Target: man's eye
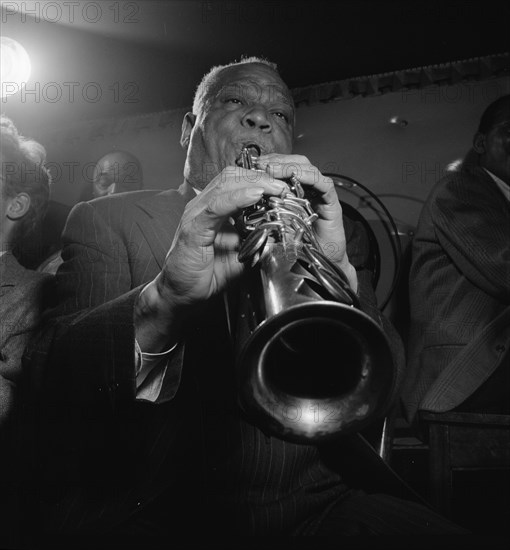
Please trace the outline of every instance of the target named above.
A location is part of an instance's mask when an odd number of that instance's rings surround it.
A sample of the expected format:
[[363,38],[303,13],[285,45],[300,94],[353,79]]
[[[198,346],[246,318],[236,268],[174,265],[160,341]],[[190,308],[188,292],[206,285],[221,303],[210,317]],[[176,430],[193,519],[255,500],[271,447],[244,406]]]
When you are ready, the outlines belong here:
[[289,118],[288,117],[285,113],[281,112],[276,112],[273,114],[279,118],[281,118],[287,122],[288,122]]
[[109,177],[102,177],[98,180],[98,184],[102,187],[106,188],[110,186],[113,182],[114,181],[113,178]]
[[230,97],[225,100],[226,104],[227,103],[241,104],[242,103],[240,99],[236,97]]

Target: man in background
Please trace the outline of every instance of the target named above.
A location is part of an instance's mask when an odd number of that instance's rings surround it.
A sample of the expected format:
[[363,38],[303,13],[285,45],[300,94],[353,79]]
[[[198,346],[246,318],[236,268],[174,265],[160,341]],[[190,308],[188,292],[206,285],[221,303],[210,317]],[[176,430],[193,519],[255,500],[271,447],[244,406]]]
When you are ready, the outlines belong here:
[[[42,231],[38,233],[28,235],[23,248],[21,259],[24,266],[43,272],[54,274],[62,262],[61,253],[62,246],[61,235],[71,207],[50,199]],[[117,193],[139,190],[143,188],[143,177],[141,164],[135,156],[126,151],[112,151],[100,158],[94,168],[92,185],[86,187],[79,200],[84,201]]]
[[510,413],[510,208],[510,95],[505,95],[489,105],[483,113],[473,140],[473,149],[462,165],[442,178],[431,192],[422,211],[413,244],[409,291],[411,319],[407,381],[403,393],[403,402],[409,422],[415,420],[419,411],[443,412],[452,410],[487,413]]
[[115,150],[106,154],[98,160],[94,170],[92,186],[92,192],[93,198],[103,197],[111,194],[139,190],[143,188],[143,177],[142,168],[139,160],[132,153],[121,150]]

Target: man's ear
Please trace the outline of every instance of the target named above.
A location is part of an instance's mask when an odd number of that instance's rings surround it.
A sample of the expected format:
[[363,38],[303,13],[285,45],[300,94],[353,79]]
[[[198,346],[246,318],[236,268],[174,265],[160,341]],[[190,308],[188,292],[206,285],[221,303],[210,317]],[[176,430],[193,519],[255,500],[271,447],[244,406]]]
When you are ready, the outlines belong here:
[[8,205],[6,212],[7,217],[11,220],[17,220],[22,218],[28,211],[30,207],[31,201],[30,196],[26,193],[20,193],[15,196],[8,199],[9,204]]
[[485,145],[485,135],[479,132],[477,132],[474,137],[473,140],[473,148],[476,153],[480,155],[485,153],[486,150]]
[[181,136],[180,142],[182,147],[185,149],[187,149],[189,145],[191,132],[196,120],[196,115],[190,112],[185,114],[182,125]]

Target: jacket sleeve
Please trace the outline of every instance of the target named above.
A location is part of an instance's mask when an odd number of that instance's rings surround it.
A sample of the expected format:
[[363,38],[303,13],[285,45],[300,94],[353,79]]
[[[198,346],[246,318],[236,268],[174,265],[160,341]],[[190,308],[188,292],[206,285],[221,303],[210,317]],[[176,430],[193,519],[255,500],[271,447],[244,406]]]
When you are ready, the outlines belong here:
[[[22,448],[27,461],[36,461],[27,466],[28,497],[35,509],[32,519],[41,523],[35,528],[57,532],[77,532],[111,524],[135,506],[144,481],[156,475],[159,465],[153,463],[166,454],[160,448],[173,445],[173,431],[179,423],[178,409],[180,397],[156,407],[136,401],[135,360],[134,304],[143,285],[137,286],[131,274],[128,250],[129,241],[108,226],[108,214],[84,202],[71,211],[64,233],[63,263],[56,276],[58,303],[44,318],[44,325],[30,344],[24,358],[30,377],[25,402]],[[159,450],[153,452],[157,441]]]
[[[136,395],[136,368],[135,331],[133,313],[136,300],[142,288],[149,281],[132,274],[133,263],[150,261],[139,256],[139,236],[134,232],[135,222],[130,222],[130,229],[122,226],[122,219],[132,220],[133,216],[129,203],[120,201],[105,201],[98,205],[91,203],[80,203],[71,210],[63,235],[63,262],[56,275],[57,306],[46,315],[45,328],[38,341],[39,363],[46,363],[44,379],[49,391],[54,387],[58,398],[102,408],[110,414],[115,414],[117,405],[135,400]],[[167,372],[175,373],[182,365],[183,347],[182,343],[172,354]],[[165,396],[174,394],[165,387]]]
[[56,274],[57,290],[59,302],[57,311],[59,315],[71,313],[107,303],[133,289],[133,283],[131,278],[128,252],[129,244],[125,242],[125,238],[118,234],[109,223],[109,211],[103,212],[88,203],[79,203],[70,213],[63,235],[63,249],[62,253],[63,263]]
[[57,305],[45,315],[43,331],[28,351],[28,360],[37,357],[42,371],[40,381],[44,383],[45,390],[57,400],[67,400],[71,403],[105,405],[110,410],[120,399],[133,393],[135,361],[133,309],[139,289],[132,289],[125,247],[120,246],[120,239],[90,204],[81,202],[71,211],[63,236],[63,262],[56,275]]

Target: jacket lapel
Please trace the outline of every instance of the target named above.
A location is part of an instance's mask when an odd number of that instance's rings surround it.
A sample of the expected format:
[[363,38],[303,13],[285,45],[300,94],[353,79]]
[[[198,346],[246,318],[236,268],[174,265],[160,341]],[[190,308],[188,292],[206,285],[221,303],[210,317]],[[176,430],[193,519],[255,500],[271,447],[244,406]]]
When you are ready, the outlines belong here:
[[486,189],[487,193],[493,195],[495,200],[495,204],[501,204],[505,210],[510,210],[510,202],[506,198],[503,193],[498,187],[496,183],[489,173],[488,173],[482,167],[476,166],[471,169],[472,174],[478,179],[483,182],[484,188]]

